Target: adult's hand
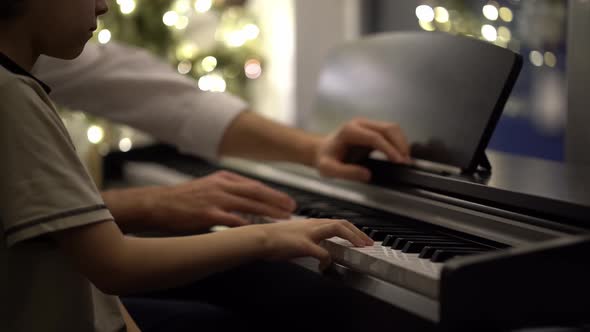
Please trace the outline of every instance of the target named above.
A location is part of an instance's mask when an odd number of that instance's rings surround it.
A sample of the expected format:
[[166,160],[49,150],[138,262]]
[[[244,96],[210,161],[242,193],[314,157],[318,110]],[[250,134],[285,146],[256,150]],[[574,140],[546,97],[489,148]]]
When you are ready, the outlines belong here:
[[342,126],[337,130],[322,140],[317,151],[315,165],[322,176],[335,177],[366,182],[370,180],[371,175],[369,170],[364,167],[358,165],[344,162],[351,149],[362,147],[366,148],[367,154],[374,150],[380,151],[391,161],[397,163],[410,163],[410,150],[408,142],[402,130],[398,124],[389,122],[374,121],[362,118],[358,118],[349,121]]
[[173,231],[188,232],[205,229],[215,225],[238,226],[249,224],[247,220],[232,212],[260,215],[275,218],[288,218],[295,207],[295,201],[286,194],[271,188],[260,182],[226,171],[219,171],[210,175],[175,186],[150,188],[148,197],[151,214],[152,224],[163,225],[165,229]]
[[103,197],[120,228],[128,232],[154,230],[188,233],[203,230],[217,225],[234,226],[242,226],[250,223],[245,219],[239,216],[239,213],[266,216],[279,219],[288,218],[295,208],[295,201],[286,194],[269,187],[260,182],[226,171],[220,171],[204,177],[173,186],[160,186],[113,190],[103,192]]

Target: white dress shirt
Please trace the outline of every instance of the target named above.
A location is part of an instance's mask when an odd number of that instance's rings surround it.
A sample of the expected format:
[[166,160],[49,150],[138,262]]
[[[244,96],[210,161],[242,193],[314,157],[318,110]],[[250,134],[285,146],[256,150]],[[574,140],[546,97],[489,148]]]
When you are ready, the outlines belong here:
[[144,50],[124,45],[112,41],[105,45],[88,43],[84,51],[76,60],[67,61],[41,56],[35,67],[33,73],[52,88],[51,97],[58,104],[73,110],[80,110],[140,129],[160,140],[177,146],[182,152],[194,154],[210,160],[217,158],[219,146],[224,132],[233,119],[249,106],[242,100],[226,93],[203,92],[199,89],[195,81],[178,73],[173,67]]

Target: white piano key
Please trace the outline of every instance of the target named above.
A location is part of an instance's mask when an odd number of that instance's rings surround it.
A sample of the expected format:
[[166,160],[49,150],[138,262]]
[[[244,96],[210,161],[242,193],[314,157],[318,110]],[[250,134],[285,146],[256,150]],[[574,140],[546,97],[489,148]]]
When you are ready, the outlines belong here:
[[339,238],[332,238],[323,242],[322,246],[328,250],[335,261],[345,266],[372,276],[408,289],[433,299],[438,299],[439,282],[443,263],[434,263],[426,259],[419,258],[417,254],[408,254],[385,247],[381,246],[381,242],[375,242],[373,246],[363,247],[354,247],[349,241]]
[[[373,246],[361,247],[355,247],[347,240],[335,237],[322,242],[322,246],[330,252],[334,261],[354,270],[365,273],[374,277],[408,289],[432,299],[437,299],[440,276],[443,263],[434,263],[427,259],[418,258],[419,254],[408,254],[382,246],[380,242],[374,242]],[[269,223],[277,221],[270,218],[259,216],[240,214],[253,223]],[[290,219],[305,219],[308,217],[292,215]]]

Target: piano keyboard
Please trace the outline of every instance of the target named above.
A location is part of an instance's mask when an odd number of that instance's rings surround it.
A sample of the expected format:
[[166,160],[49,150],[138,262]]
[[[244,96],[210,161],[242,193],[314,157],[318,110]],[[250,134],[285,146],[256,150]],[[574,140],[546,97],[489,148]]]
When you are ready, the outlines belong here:
[[[587,290],[583,286],[590,277],[584,264],[580,264],[590,247],[590,241],[584,237],[569,236],[560,230],[512,219],[501,213],[445,199],[441,200],[413,188],[397,187],[390,188],[320,178],[312,171],[278,163],[268,165],[237,160],[223,160],[219,166],[160,150],[155,162],[152,149],[114,157],[112,163],[118,171],[113,178],[123,178],[126,185],[173,185],[223,169],[227,169],[255,178],[292,196],[299,205],[292,218],[336,218],[349,220],[376,241],[372,247],[357,248],[341,238],[328,239],[321,244],[332,254],[334,264],[323,273],[326,278],[350,287],[378,300],[388,308],[397,308],[421,320],[454,330],[454,326],[471,326],[466,317],[478,318],[474,323],[486,321],[486,325],[519,326],[523,323],[577,322],[588,317]],[[313,258],[299,258],[292,262],[316,272],[319,263]],[[245,216],[253,222],[273,222],[260,216]]]
[[[334,261],[357,271],[400,286],[432,299],[438,299],[438,286],[443,263],[455,257],[479,254],[505,247],[499,244],[471,237],[411,219],[337,200],[275,184],[270,185],[287,193],[297,201],[296,215],[291,218],[313,218],[346,219],[360,229],[375,241],[372,247],[356,248],[349,241],[338,238],[329,239],[322,244],[331,254]],[[254,222],[267,222],[266,218],[254,218],[249,219]]]
[[[356,248],[347,241],[339,238],[334,238],[324,241],[323,245],[331,254],[334,261],[356,271],[367,274],[434,300],[438,298],[440,274],[445,262],[459,256],[475,255],[506,247],[502,244],[447,229],[409,218],[345,201],[308,192],[272,182],[265,182],[270,186],[287,193],[297,201],[297,207],[293,218],[323,218],[346,219],[371,237],[375,242],[372,247]],[[130,181],[143,184],[147,181],[168,185],[185,181],[195,176],[202,176],[220,169],[211,165],[200,167],[191,166],[181,172],[160,165],[129,162],[127,166],[126,178]],[[272,222],[272,220],[256,216],[247,216],[252,223]]]
[[[349,220],[376,241],[372,247],[357,248],[341,238],[328,239],[321,244],[332,254],[335,263],[323,273],[325,277],[380,300],[374,309],[386,307],[399,309],[419,319],[453,331],[458,327],[477,326],[466,330],[480,330],[482,326],[519,326],[560,322],[587,322],[590,294],[585,286],[590,278],[585,260],[590,248],[590,239],[580,230],[566,229],[530,219],[520,211],[498,211],[498,207],[480,206],[486,202],[468,201],[456,196],[440,197],[442,193],[426,192],[419,188],[391,184],[386,187],[319,178],[312,170],[274,162],[272,166],[235,159],[222,160],[219,167],[178,153],[168,148],[157,147],[112,155],[105,169],[111,171],[109,180],[124,179],[123,185],[174,185],[224,168],[257,179],[290,195],[298,202],[298,208],[292,218],[336,218]],[[308,257],[293,260],[301,266],[317,272],[317,260]],[[274,222],[257,216],[246,216],[253,222]]]

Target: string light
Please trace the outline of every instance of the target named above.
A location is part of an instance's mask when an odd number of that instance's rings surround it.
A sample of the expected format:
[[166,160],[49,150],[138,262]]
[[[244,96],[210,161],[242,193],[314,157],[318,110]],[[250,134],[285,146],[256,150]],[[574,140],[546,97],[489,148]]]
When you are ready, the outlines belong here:
[[195,57],[199,50],[196,44],[195,44],[191,42],[186,42],[180,46],[176,51],[176,53],[177,59],[182,60],[187,59],[191,59]]
[[436,22],[441,23],[445,23],[449,21],[449,13],[446,8],[442,7],[436,7],[434,8],[435,18]]
[[535,66],[539,67],[543,65],[543,61],[544,61],[542,53],[536,50],[534,50],[530,52],[529,57],[530,62]]
[[192,63],[191,62],[186,60],[183,60],[178,64],[177,69],[180,74],[187,74],[191,71],[192,67]]
[[244,71],[247,78],[252,79],[256,79],[260,77],[262,73],[261,62],[255,59],[250,59],[245,63],[244,67]]
[[252,40],[257,38],[260,32],[259,27],[254,24],[246,24],[242,30],[244,33],[247,39]]
[[498,9],[496,6],[489,4],[484,6],[483,7],[482,12],[483,10],[483,15],[489,20],[494,21],[498,19],[498,14],[499,16]]
[[487,24],[481,26],[481,33],[483,37],[487,40],[492,42],[496,41],[496,40],[498,36],[496,28],[491,25]]
[[215,57],[211,56],[206,56],[201,62],[201,67],[207,72],[211,72],[216,68],[217,64],[217,60]]
[[174,25],[176,29],[181,30],[185,29],[188,25],[189,23],[189,19],[187,16],[181,15],[183,16],[179,16],[177,21]]
[[102,29],[98,34],[98,39],[99,43],[103,44],[107,44],[111,39],[111,32],[107,29]]
[[173,7],[176,12],[184,14],[188,12],[191,8],[190,1],[186,0],[179,0],[175,2]]
[[506,27],[504,26],[500,26],[498,29],[498,39],[504,42],[509,42],[512,38],[512,34],[510,30]]
[[549,67],[555,67],[557,63],[557,58],[555,54],[551,52],[547,51],[549,52],[545,52],[544,56],[544,60],[545,64]]
[[451,21],[446,21],[448,22],[440,23],[437,22],[436,27],[440,30],[445,32],[449,32],[451,30],[452,26],[450,22]]
[[119,5],[120,12],[125,15],[127,15],[131,13],[135,10],[136,6],[136,4],[135,0],[117,0],[117,4]]
[[164,14],[162,19],[164,24],[167,26],[173,26],[178,22],[179,16],[177,12],[173,11],[169,11]]
[[224,79],[220,75],[216,74],[209,74],[201,77],[198,81],[198,87],[203,91],[220,92],[224,92],[226,89],[226,83]]
[[513,14],[510,8],[506,7],[501,7],[499,11],[499,15],[502,20],[506,22],[511,22],[513,19]]
[[431,7],[427,5],[421,5],[416,8],[416,15],[420,21],[428,22],[432,22],[433,21],[435,17],[435,13],[432,7]]
[[202,13],[206,12],[211,9],[212,5],[212,0],[196,0],[194,4],[194,7],[196,11]]
[[119,146],[119,150],[123,152],[127,152],[131,149],[133,145],[131,139],[127,137],[120,139],[118,146]]
[[236,30],[238,31],[233,31],[227,34],[226,40],[226,44],[230,47],[240,47],[244,45],[247,42],[248,38],[246,34],[243,30]]
[[434,31],[436,30],[435,26],[431,22],[420,20],[419,19],[419,24],[422,29],[426,31]]
[[103,128],[95,125],[93,125],[88,128],[87,133],[87,137],[90,143],[97,144],[101,142],[104,137],[104,132]]

